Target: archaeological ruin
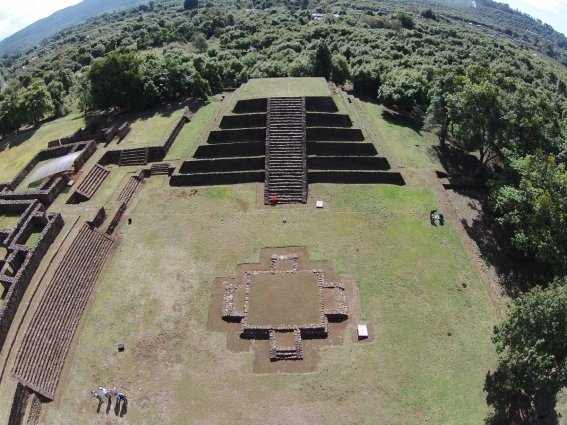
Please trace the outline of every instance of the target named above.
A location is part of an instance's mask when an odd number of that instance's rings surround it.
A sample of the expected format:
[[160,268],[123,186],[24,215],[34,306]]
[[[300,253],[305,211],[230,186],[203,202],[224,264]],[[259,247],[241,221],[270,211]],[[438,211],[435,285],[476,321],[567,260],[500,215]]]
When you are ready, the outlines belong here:
[[[3,288],[0,310],[0,345],[5,362],[0,381],[9,374],[15,382],[10,424],[34,423],[31,418],[39,418],[43,403],[55,400],[65,376],[64,367],[89,305],[96,293],[97,281],[121,241],[120,228],[135,205],[146,180],[161,175],[165,186],[193,186],[260,182],[258,199],[264,204],[305,204],[308,200],[310,183],[406,184],[400,173],[391,171],[389,161],[379,153],[363,129],[355,128],[349,115],[341,112],[331,96],[295,96],[244,99],[237,99],[227,114],[219,115],[212,121],[191,158],[169,159],[168,153],[186,124],[191,122],[198,102],[190,103],[163,138],[150,146],[128,145],[132,137],[130,123],[114,115],[105,117],[67,137],[53,140],[30,160],[11,181],[0,185],[0,282]],[[236,276],[216,279],[208,321],[209,331],[226,332],[228,351],[254,353],[253,371],[260,373],[294,373],[316,371],[321,346],[342,344],[357,314],[358,296],[352,277],[335,274],[333,265],[326,261],[311,261],[306,247],[263,248],[258,263],[236,265]],[[41,164],[74,153],[72,167],[30,184],[29,177]]]
[[400,173],[390,171],[390,165],[385,157],[380,157],[373,143],[367,141],[361,129],[353,128],[349,115],[340,113],[332,97],[275,97],[239,100],[235,105],[231,114],[225,115],[219,123],[219,129],[210,131],[206,144],[199,146],[192,159],[185,161],[171,177],[170,184],[174,186],[188,186],[258,182],[264,184],[264,203],[307,203],[309,183],[380,183],[404,185],[404,180]]
[[[236,278],[217,278],[217,291],[212,302],[221,304],[219,318],[209,317],[210,330],[224,330],[229,333],[229,339],[236,337],[240,339],[242,344],[250,343],[249,349],[254,348],[256,358],[261,362],[261,358],[268,359],[272,366],[264,362],[263,370],[267,372],[281,370],[277,362],[300,361],[290,367],[295,371],[304,371],[301,363],[306,356],[310,356],[309,362],[313,363],[315,341],[331,343],[349,320],[349,307],[353,301],[348,298],[354,296],[354,287],[343,283],[341,277],[336,275],[331,263],[325,262],[310,262],[307,250],[301,247],[294,248],[266,248],[261,251],[259,264],[238,264]],[[211,308],[211,314],[216,314],[217,309]],[[310,346],[309,355],[305,346]],[[225,326],[217,319],[221,319]]]

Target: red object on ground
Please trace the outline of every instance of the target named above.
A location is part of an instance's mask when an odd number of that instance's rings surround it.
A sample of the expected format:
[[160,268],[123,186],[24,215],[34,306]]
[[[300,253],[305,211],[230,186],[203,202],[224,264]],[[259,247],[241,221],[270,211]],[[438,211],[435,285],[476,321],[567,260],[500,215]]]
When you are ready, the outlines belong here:
[[271,195],[269,196],[269,200],[272,204],[273,203],[277,202],[277,196],[275,195]]

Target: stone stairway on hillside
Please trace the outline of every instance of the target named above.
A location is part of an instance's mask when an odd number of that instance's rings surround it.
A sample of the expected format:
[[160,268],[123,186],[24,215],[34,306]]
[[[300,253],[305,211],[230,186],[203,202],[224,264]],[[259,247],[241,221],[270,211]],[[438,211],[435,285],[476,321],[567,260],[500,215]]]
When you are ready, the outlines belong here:
[[138,148],[136,149],[130,149],[122,150],[120,153],[119,166],[147,165],[148,160],[148,155],[149,151],[148,148]]
[[307,168],[305,99],[297,97],[268,98],[267,107],[267,122],[265,168],[265,204],[274,203],[307,203]]

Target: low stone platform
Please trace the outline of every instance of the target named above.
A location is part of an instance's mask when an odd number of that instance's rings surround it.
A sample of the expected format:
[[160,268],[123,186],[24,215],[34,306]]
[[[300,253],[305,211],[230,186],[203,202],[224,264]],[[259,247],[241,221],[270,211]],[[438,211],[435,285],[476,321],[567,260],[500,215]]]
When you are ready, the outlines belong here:
[[216,280],[215,293],[209,319],[209,330],[228,331],[228,348],[235,351],[247,351],[254,348],[256,355],[254,370],[258,372],[304,372],[314,370],[318,357],[319,341],[334,343],[342,341],[340,335],[349,320],[349,291],[328,262],[310,262],[306,248],[266,248],[262,250],[259,264],[238,264],[236,278],[220,278]]

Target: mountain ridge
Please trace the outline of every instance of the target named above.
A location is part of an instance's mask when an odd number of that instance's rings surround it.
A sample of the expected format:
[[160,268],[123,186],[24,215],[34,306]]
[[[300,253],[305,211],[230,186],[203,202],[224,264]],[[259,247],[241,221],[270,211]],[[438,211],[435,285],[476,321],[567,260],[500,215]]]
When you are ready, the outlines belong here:
[[68,27],[79,24],[90,18],[109,12],[134,6],[138,4],[147,2],[147,0],[85,0],[75,5],[67,7],[33,23],[23,29],[0,41],[0,55],[16,53],[30,47],[44,39]]

